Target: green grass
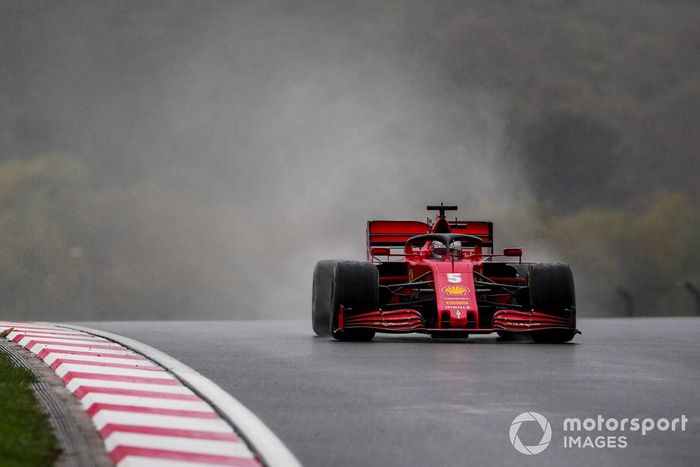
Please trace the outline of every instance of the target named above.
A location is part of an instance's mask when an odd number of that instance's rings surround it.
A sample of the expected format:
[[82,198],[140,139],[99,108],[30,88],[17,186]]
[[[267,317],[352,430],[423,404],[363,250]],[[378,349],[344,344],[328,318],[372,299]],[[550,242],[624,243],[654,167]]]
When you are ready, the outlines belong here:
[[6,354],[0,351],[0,466],[50,466],[61,452],[46,415],[42,411],[30,386],[34,379],[33,375],[25,369],[14,366]]

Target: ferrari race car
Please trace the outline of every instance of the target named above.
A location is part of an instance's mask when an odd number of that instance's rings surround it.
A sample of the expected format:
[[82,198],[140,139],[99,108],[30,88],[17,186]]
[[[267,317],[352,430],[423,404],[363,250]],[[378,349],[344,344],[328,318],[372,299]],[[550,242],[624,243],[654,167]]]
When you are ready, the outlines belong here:
[[370,341],[377,332],[400,333],[419,332],[438,338],[458,337],[464,338],[471,334],[497,333],[502,339],[513,339],[517,335],[530,335],[535,342],[561,343],[570,341],[577,334],[574,283],[570,266],[560,263],[523,262],[521,248],[505,248],[501,255],[494,252],[493,223],[484,221],[447,220],[445,212],[457,210],[457,206],[427,206],[428,211],[439,211],[435,219],[426,222],[374,220],[367,223],[367,261],[322,260],[317,263],[313,275],[312,320],[313,329],[318,336],[331,336],[337,340]]

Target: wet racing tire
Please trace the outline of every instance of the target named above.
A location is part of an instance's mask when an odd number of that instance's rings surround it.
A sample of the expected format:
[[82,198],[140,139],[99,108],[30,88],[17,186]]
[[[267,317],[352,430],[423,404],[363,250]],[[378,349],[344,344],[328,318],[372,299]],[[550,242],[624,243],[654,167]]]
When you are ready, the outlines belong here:
[[528,284],[531,307],[537,311],[561,317],[568,318],[571,329],[554,329],[538,331],[534,331],[531,335],[535,342],[558,343],[569,342],[576,334],[575,289],[573,275],[569,266],[562,263],[540,263],[530,265],[528,276]]
[[378,309],[379,288],[378,283],[378,271],[376,266],[368,262],[324,260],[318,262],[314,270],[312,300],[312,326],[315,333],[320,336],[331,336],[337,340],[348,341],[368,341],[374,337],[374,330],[368,329],[350,329],[336,330],[340,305],[344,307],[350,315]]
[[507,341],[511,341],[515,340],[515,335],[513,332],[505,331],[497,331],[497,334],[501,340]]
[[534,331],[531,335],[534,342],[541,343],[564,343],[568,342],[572,340],[576,334],[576,331],[572,330],[564,329],[549,329],[551,330]]
[[317,263],[314,270],[312,292],[312,327],[314,331],[318,336],[327,337],[331,335],[330,327],[332,312],[332,303],[333,279],[338,261],[332,260],[322,260]]
[[379,289],[378,270],[376,266],[368,262],[348,261],[341,261],[337,263],[333,283],[333,310],[331,318],[331,334],[335,339],[343,341],[370,341],[374,336],[376,331],[369,329],[348,329],[336,330],[339,307],[343,305],[346,315],[349,316],[378,309]]

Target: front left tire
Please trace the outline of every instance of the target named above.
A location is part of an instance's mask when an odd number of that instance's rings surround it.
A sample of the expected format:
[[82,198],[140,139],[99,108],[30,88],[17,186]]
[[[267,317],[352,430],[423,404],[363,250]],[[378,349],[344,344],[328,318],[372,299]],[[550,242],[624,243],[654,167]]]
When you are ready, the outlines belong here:
[[535,342],[546,343],[564,343],[572,340],[576,333],[576,309],[574,279],[571,269],[567,264],[559,263],[539,263],[530,265],[528,276],[528,286],[531,306],[535,310],[561,317],[568,318],[571,329],[552,329],[532,332],[531,336]]

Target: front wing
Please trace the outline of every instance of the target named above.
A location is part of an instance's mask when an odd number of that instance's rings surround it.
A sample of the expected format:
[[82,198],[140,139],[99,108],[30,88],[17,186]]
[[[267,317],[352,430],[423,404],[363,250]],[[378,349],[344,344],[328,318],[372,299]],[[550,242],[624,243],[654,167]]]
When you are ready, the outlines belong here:
[[348,329],[357,328],[372,329],[379,332],[399,333],[416,332],[430,333],[435,332],[450,332],[489,333],[500,331],[519,332],[537,331],[551,329],[574,329],[567,318],[536,311],[526,311],[505,309],[497,311],[493,316],[492,327],[488,328],[435,328],[427,327],[425,320],[419,311],[411,309],[401,309],[386,311],[380,310],[346,316],[342,305],[339,310],[338,323],[338,329]]

